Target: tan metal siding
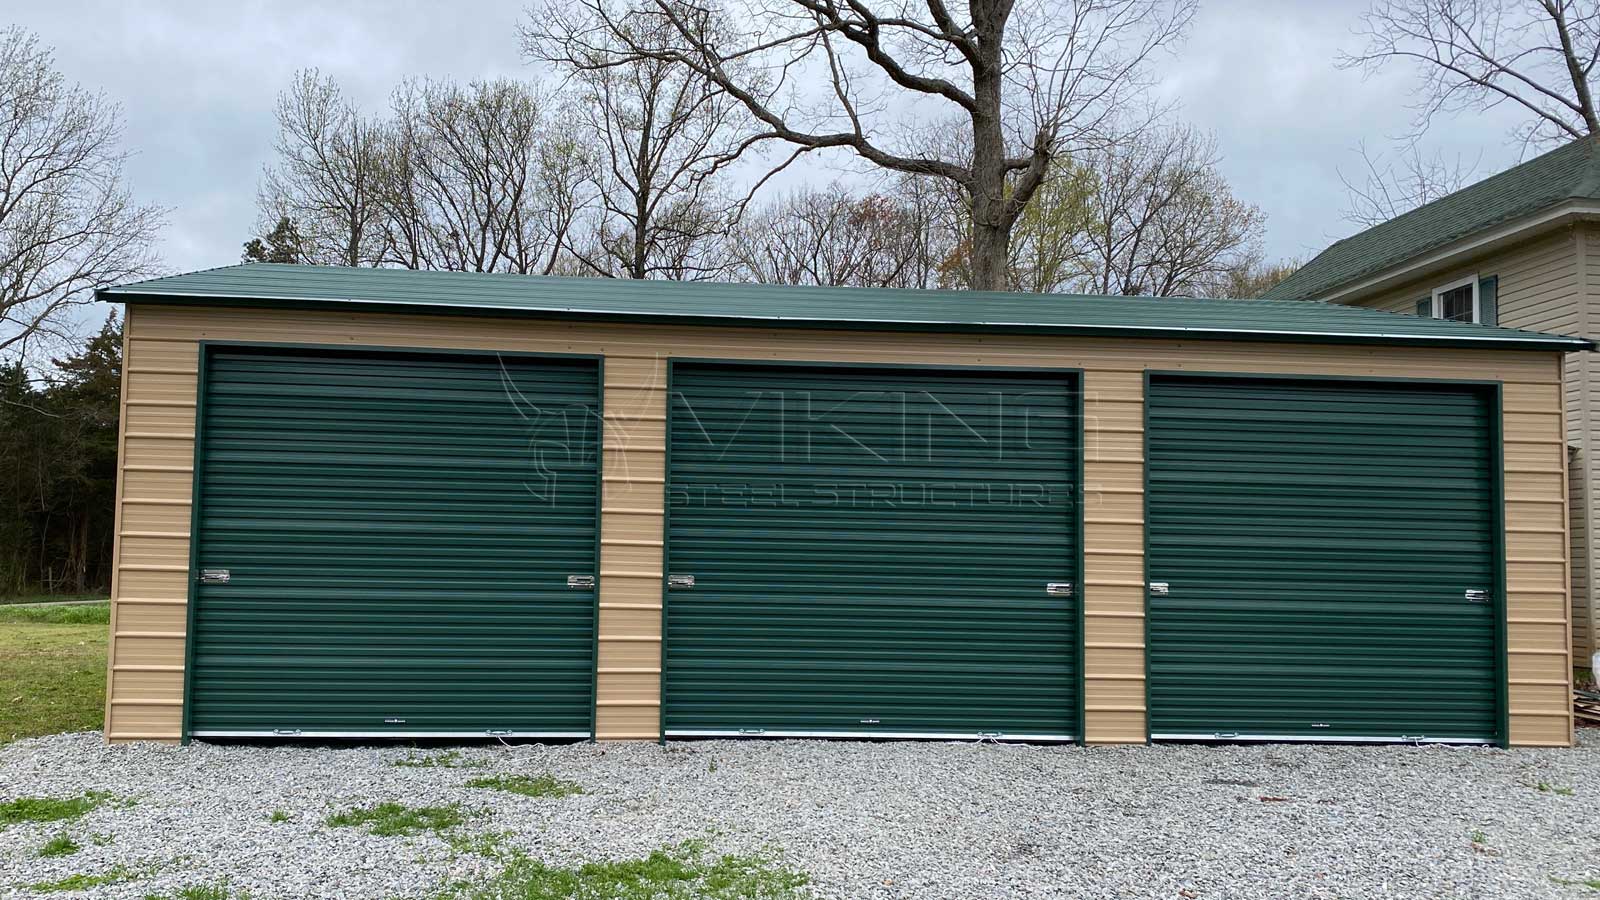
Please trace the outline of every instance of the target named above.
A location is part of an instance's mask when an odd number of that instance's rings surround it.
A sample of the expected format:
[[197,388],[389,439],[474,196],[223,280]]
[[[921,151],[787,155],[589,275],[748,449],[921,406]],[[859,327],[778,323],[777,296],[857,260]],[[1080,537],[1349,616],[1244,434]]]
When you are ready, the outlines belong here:
[[[1506,473],[1508,561],[1512,741],[1563,746],[1571,741],[1571,718],[1565,711],[1568,666],[1564,466],[1558,374],[1551,354],[1284,344],[1052,338],[1046,336],[843,332],[566,323],[478,318],[140,306],[129,325],[126,435],[121,513],[127,531],[162,533],[163,560],[187,560],[189,487],[198,340],[220,340],[604,354],[607,462],[602,524],[599,736],[604,739],[653,738],[659,734],[660,604],[666,358],[674,355],[718,358],[1080,368],[1085,371],[1085,727],[1092,743],[1141,742],[1145,735],[1143,585],[1143,373],[1146,368],[1297,374],[1490,379],[1506,382]],[[137,631],[116,626],[107,735],[112,740],[178,737],[182,678],[134,678],[128,665],[159,666],[146,674],[181,672],[187,575],[183,568],[148,570],[120,555],[115,617],[149,600]]]
[[[1566,361],[1568,441],[1576,450],[1577,475],[1574,479],[1572,530],[1574,535],[1573,572],[1573,649],[1582,661],[1600,649],[1600,602],[1594,594],[1600,582],[1600,532],[1594,525],[1600,517],[1600,494],[1594,483],[1600,472],[1600,409],[1595,408],[1600,397],[1600,366],[1596,366],[1595,353],[1570,354]],[[1593,338],[1600,330],[1600,226],[1586,225],[1578,230],[1578,263],[1582,292],[1574,306],[1576,319],[1570,332]]]

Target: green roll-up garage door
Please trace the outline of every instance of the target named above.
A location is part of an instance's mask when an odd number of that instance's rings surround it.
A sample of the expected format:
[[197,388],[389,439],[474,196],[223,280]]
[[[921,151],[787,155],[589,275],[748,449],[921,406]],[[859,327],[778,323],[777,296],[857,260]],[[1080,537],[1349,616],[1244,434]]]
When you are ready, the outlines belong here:
[[[580,737],[590,734],[593,702],[594,588],[568,586],[568,575],[596,575],[598,364],[595,360],[408,353],[284,351],[213,347],[206,358],[201,420],[195,589],[187,728],[196,736],[279,734],[315,736],[512,734]],[[207,583],[207,570],[227,570],[227,583]]]
[[1498,558],[1493,394],[1483,388],[1436,383],[1151,376],[1148,400],[1149,725],[1154,738],[1252,738],[1489,741],[1499,737]]
[[670,421],[668,577],[666,648],[664,721],[668,736],[722,734],[1073,737],[1079,733],[1078,641],[1077,572],[1077,400],[1067,375],[678,363],[673,370]]

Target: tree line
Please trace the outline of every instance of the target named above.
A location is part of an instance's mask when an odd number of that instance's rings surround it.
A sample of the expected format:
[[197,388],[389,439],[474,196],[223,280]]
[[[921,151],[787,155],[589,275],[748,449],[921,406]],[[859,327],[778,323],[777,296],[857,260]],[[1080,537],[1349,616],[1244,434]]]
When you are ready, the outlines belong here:
[[106,591],[110,583],[118,446],[122,343],[122,325],[114,315],[78,350],[53,362],[48,378],[33,373],[17,359],[0,365],[0,518],[0,597],[32,592],[75,593]]
[[[545,81],[406,80],[379,112],[357,108],[330,76],[303,70],[278,99],[276,153],[258,189],[259,233],[244,245],[247,260],[454,270],[800,284],[1171,295],[1256,291],[1275,269],[1262,265],[1263,213],[1234,195],[1219,170],[1220,154],[1210,135],[1179,123],[1149,95],[1153,66],[1183,34],[1193,14],[1193,0],[1094,0],[1071,14],[1054,3],[978,3],[958,18],[937,3],[885,13],[819,0],[709,7],[678,1],[548,3],[531,11],[520,33],[524,55],[547,70]],[[825,152],[854,170],[836,181],[779,188],[795,162]],[[796,98],[796,86],[826,89],[827,101]]]

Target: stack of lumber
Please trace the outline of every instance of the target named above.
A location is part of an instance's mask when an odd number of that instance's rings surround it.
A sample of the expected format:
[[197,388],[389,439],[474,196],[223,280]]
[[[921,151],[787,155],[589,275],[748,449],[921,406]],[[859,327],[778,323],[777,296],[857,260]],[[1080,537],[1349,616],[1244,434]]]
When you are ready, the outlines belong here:
[[1573,695],[1574,711],[1579,723],[1600,726],[1600,692],[1581,690],[1575,690]]

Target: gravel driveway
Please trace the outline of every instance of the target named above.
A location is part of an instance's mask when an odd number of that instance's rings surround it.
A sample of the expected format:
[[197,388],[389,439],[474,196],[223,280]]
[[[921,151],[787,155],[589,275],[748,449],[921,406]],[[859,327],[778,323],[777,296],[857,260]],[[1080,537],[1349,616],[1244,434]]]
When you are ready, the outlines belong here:
[[[89,732],[23,741],[0,749],[0,800],[104,791],[117,796],[76,820],[0,827],[0,896],[41,896],[28,885],[119,870],[133,879],[92,888],[87,896],[140,898],[208,882],[259,898],[427,896],[448,882],[488,879],[503,863],[462,847],[463,835],[505,832],[504,845],[555,865],[641,856],[688,839],[705,838],[714,853],[764,853],[810,875],[813,896],[844,898],[1106,897],[1208,898],[1373,897],[1600,897],[1584,880],[1600,878],[1600,735],[1591,729],[1576,750],[1313,746],[1028,747],[941,743],[726,742],[464,748],[456,755],[394,747],[105,746]],[[414,805],[460,804],[469,817],[449,831],[391,838],[324,824],[330,813],[387,801]],[[537,798],[464,786],[470,778],[509,773],[554,775],[582,785],[583,795]],[[39,847],[63,831],[83,847],[69,856],[39,857]],[[455,763],[455,767],[396,766],[407,759]]]

